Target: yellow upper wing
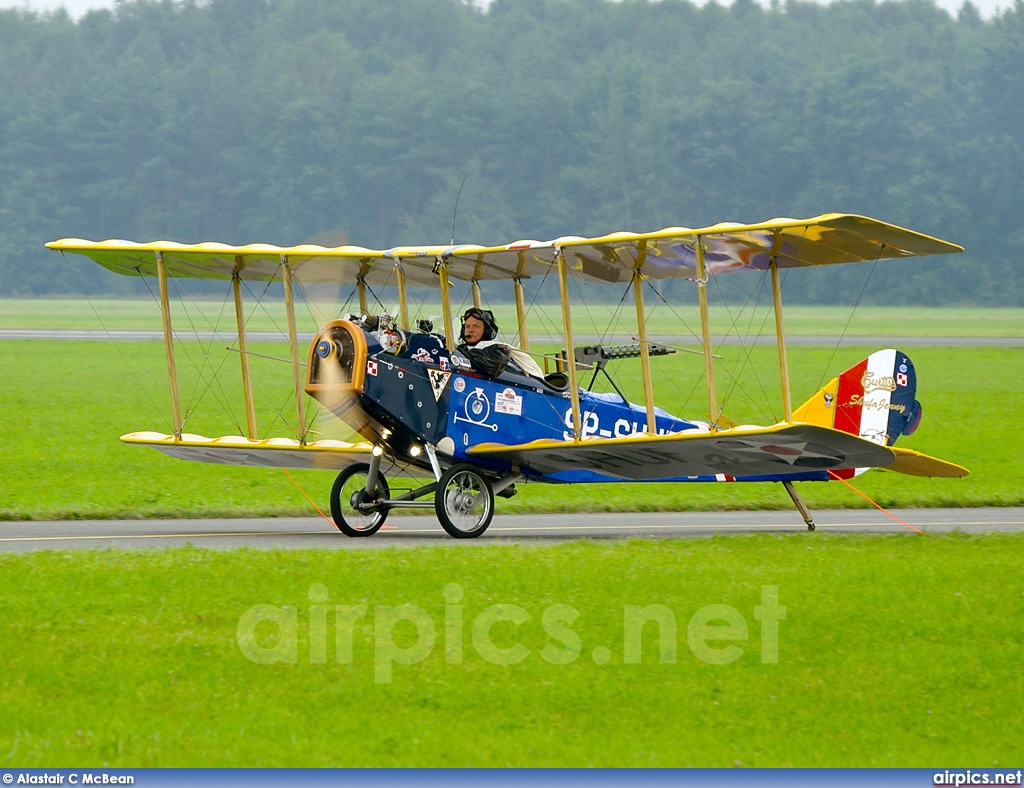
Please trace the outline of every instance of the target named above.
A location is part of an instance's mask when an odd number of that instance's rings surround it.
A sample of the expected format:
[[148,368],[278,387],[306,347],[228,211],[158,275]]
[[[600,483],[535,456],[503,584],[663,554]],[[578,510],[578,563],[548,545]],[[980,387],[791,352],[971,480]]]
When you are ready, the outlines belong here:
[[675,227],[647,233],[622,232],[590,238],[568,236],[546,241],[525,240],[497,246],[407,246],[378,251],[356,246],[329,248],[308,244],[290,247],[256,244],[237,246],[213,243],[188,245],[165,241],[139,243],[117,240],[96,242],[70,238],[48,243],[50,249],[85,255],[112,271],[128,275],[155,276],[157,254],[161,255],[171,276],[228,279],[237,272],[243,279],[264,281],[279,278],[283,258],[302,282],[354,283],[360,278],[372,285],[395,284],[395,267],[400,265],[409,283],[437,286],[436,262],[443,259],[451,278],[466,280],[528,278],[546,273],[561,250],[572,273],[583,279],[605,282],[627,282],[638,267],[646,277],[660,279],[689,275],[695,271],[696,243],[703,243],[708,270],[714,274],[732,271],[767,269],[771,258],[782,268],[801,267],[961,252],[960,246],[887,223],[857,215],[832,213],[806,219],[775,219],[755,224],[724,223],[698,229]]

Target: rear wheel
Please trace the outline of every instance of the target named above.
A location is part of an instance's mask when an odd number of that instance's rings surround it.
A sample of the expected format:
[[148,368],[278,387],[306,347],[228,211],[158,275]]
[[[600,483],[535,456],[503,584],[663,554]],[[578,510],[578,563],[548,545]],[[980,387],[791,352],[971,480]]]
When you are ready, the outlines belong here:
[[462,539],[479,537],[490,524],[494,511],[494,494],[490,481],[473,466],[468,464],[459,464],[451,467],[442,475],[435,492],[435,511],[442,526],[451,537]]
[[366,489],[369,465],[364,463],[358,463],[345,468],[337,477],[332,488],[330,499],[332,516],[337,527],[346,535],[350,537],[370,536],[377,532],[384,523],[389,510],[386,506],[379,506],[374,502],[390,498],[389,485],[383,473],[378,473],[374,492],[368,496]]

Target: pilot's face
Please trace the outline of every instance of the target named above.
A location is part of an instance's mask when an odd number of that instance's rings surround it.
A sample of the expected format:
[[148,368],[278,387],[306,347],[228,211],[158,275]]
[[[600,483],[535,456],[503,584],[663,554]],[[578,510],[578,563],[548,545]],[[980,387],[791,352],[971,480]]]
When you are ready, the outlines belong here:
[[474,317],[468,317],[465,321],[463,334],[467,345],[473,345],[479,342],[483,337],[485,329],[484,322]]

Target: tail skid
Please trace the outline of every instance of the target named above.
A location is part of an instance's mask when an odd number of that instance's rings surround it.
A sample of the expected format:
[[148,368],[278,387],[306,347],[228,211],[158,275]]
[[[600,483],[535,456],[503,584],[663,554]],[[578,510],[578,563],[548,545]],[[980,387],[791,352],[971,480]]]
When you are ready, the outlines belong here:
[[816,526],[809,511],[794,487],[792,482],[787,480],[782,482],[783,486],[802,516],[807,526],[807,530],[812,532],[816,530]]

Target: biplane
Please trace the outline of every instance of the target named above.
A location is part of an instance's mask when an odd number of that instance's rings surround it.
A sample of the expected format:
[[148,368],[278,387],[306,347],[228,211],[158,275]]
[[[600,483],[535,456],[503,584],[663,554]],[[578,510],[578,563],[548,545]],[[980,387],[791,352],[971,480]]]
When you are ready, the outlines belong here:
[[[961,252],[960,246],[864,216],[834,213],[801,220],[777,219],[755,224],[724,223],[698,229],[674,227],[652,232],[520,241],[503,245],[404,246],[381,251],[358,247],[142,243],[66,239],[46,244],[50,249],[80,254],[117,273],[158,279],[173,418],[172,432],[136,432],[121,436],[124,443],[151,447],[176,458],[216,463],[337,470],[329,498],[337,529],[351,537],[374,535],[394,508],[433,508],[444,530],[454,538],[480,537],[493,519],[495,495],[511,495],[517,483],[672,482],[777,482],[783,484],[811,531],[815,526],[793,483],[846,478],[874,467],[916,476],[966,477],[965,468],[893,444],[916,429],[921,417],[914,364],[898,349],[882,349],[834,378],[798,408],[791,401],[780,279],[784,269]],[[183,432],[168,292],[170,276],[232,281],[248,434],[211,438]],[[710,277],[751,271],[768,272],[771,277],[783,419],[770,425],[736,424],[719,411],[707,289]],[[555,371],[540,375],[512,362],[494,377],[479,372],[457,342],[450,294],[454,282],[470,283],[474,306],[481,307],[481,281],[510,279],[515,293],[518,351],[530,352],[524,281],[554,273],[558,279],[564,348],[557,356]],[[702,420],[673,415],[655,405],[650,359],[675,349],[648,339],[643,283],[663,279],[687,279],[697,288],[708,411]],[[296,437],[258,436],[240,290],[243,280],[283,283],[297,422]],[[575,345],[570,279],[633,289],[637,317],[635,342],[622,345]],[[302,359],[296,327],[294,286],[331,283],[355,286],[361,309],[322,325]],[[593,382],[611,359],[637,358],[643,385],[643,403],[630,403],[612,379],[613,391],[596,392]],[[363,437],[359,443],[311,438],[306,422],[307,395]],[[437,287],[444,315],[440,332],[428,320],[411,325],[407,287]],[[397,287],[398,314],[370,313],[365,292],[370,285]],[[389,473],[416,476],[422,483],[397,495],[390,492]],[[580,377],[593,370],[589,387]]]

